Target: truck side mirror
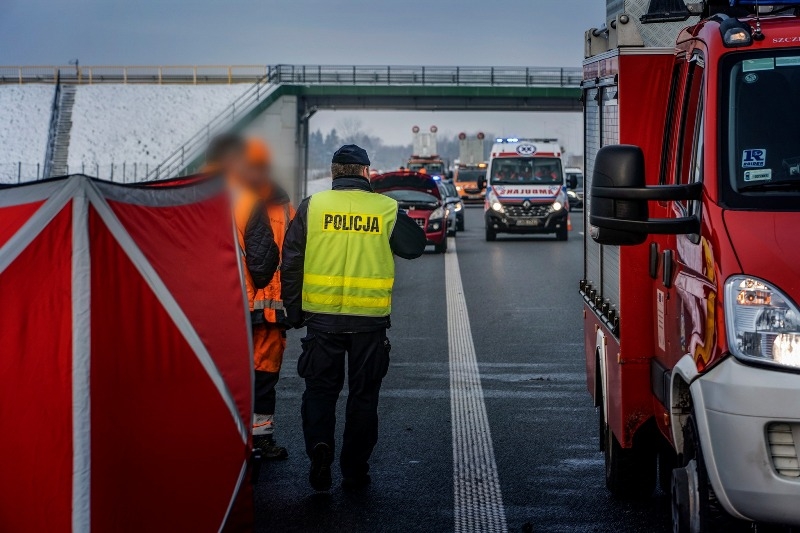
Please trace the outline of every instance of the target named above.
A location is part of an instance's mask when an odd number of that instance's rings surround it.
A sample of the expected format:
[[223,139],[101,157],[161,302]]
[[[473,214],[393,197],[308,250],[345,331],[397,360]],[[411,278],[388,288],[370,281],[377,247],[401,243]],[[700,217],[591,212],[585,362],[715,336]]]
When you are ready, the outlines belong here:
[[648,234],[630,229],[603,222],[644,221],[648,219],[648,201],[632,200],[616,200],[597,195],[595,188],[608,188],[619,189],[640,188],[645,186],[645,166],[644,155],[640,147],[627,145],[610,145],[601,149],[596,156],[592,180],[590,223],[591,236],[597,243],[609,245],[634,245],[644,243]]
[[576,189],[578,185],[578,181],[577,176],[573,175],[568,175],[568,183],[567,185],[568,189]]
[[446,179],[452,181],[454,178],[454,171],[450,170],[446,172]]
[[648,201],[696,201],[702,197],[702,182],[683,185],[646,186],[644,153],[637,145],[612,145],[601,148],[597,153],[592,177],[591,198],[589,219],[591,236],[598,243],[608,245],[634,245],[643,243],[649,234],[698,234],[700,230],[700,221],[697,215],[666,219],[649,219],[648,214]]

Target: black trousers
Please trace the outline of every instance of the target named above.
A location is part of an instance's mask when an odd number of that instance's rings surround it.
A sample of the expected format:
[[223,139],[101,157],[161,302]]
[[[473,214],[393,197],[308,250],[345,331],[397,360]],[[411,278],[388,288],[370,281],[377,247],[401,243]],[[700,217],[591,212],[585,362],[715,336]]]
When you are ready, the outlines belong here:
[[275,388],[279,380],[279,372],[270,372],[255,370],[254,389],[254,412],[260,414],[274,415],[276,406],[276,393]]
[[388,370],[390,345],[387,338],[385,329],[360,333],[327,333],[310,329],[306,337],[302,339],[303,351],[298,361],[298,373],[305,379],[306,385],[301,408],[306,449],[310,458],[313,448],[319,443],[326,443],[334,451],[335,445],[336,404],[344,383],[346,355],[349,392],[346,408],[346,418],[340,462],[343,477],[359,477],[367,474],[369,467],[368,462],[378,438],[378,402],[381,383]]

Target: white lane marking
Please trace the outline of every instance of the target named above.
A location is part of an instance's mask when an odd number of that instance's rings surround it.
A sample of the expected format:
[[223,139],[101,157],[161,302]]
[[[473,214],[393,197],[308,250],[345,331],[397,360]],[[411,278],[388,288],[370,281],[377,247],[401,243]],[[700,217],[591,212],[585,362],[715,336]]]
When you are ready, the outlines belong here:
[[450,389],[454,471],[454,531],[459,532],[506,532],[507,527],[493,445],[463,288],[454,238],[450,240],[449,251],[445,256],[445,266],[450,376]]

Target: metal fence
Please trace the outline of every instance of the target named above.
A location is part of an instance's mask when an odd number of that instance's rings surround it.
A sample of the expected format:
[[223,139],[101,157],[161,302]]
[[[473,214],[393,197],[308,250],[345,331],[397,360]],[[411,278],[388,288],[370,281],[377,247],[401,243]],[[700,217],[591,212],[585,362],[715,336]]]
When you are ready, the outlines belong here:
[[[122,183],[131,183],[145,181],[148,175],[158,164],[152,163],[122,162],[124,163],[85,163],[68,165],[66,174],[84,174],[106,180]],[[8,162],[0,162],[0,184],[14,184],[40,180],[48,177],[44,172],[44,165],[40,163]]]
[[59,70],[62,84],[103,84],[107,83],[122,84],[214,84],[253,83],[267,75],[267,67],[263,65],[207,66],[70,66],[0,66],[0,84],[51,83],[55,83]]
[[0,84],[55,83],[59,72],[62,83],[73,84],[212,84],[255,83],[266,76],[270,82],[293,84],[366,85],[527,86],[579,87],[582,76],[581,68],[566,67],[485,67],[415,66],[289,65],[274,65],[193,66],[0,66]]
[[578,87],[582,79],[582,68],[536,67],[460,67],[438,66],[354,66],[296,65],[276,65],[267,67],[267,75],[273,83],[324,85],[382,85],[465,86],[512,86],[532,87],[537,86]]

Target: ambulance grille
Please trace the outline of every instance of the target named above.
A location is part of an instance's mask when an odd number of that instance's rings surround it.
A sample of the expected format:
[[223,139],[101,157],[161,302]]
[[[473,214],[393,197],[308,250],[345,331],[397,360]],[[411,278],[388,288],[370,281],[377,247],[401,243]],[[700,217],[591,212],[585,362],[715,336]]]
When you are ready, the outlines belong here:
[[551,210],[551,204],[532,204],[528,207],[521,205],[506,205],[505,209],[508,214],[513,217],[543,217],[549,214]]
[[800,478],[800,462],[799,462],[792,429],[791,425],[784,423],[770,423],[767,429],[768,442],[773,465],[779,475],[791,478]]

